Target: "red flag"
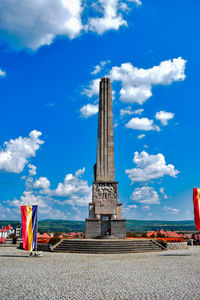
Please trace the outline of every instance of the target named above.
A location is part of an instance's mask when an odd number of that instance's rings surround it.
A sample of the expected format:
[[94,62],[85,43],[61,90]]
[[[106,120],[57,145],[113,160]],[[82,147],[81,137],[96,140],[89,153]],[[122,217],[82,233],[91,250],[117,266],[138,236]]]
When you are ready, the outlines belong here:
[[196,229],[200,231],[200,188],[194,188],[193,191],[193,196],[194,212],[194,217],[195,225]]
[[22,235],[23,245],[23,249],[31,251],[35,249],[36,248],[37,228],[37,206],[35,205],[31,205],[27,206],[21,206],[22,226]]

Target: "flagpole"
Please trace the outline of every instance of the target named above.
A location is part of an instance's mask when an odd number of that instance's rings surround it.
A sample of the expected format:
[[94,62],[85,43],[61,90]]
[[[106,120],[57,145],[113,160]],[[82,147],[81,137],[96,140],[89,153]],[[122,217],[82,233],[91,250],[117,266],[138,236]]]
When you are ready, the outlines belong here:
[[37,207],[37,220],[36,233],[36,253],[37,251],[37,240],[38,226],[38,205]]

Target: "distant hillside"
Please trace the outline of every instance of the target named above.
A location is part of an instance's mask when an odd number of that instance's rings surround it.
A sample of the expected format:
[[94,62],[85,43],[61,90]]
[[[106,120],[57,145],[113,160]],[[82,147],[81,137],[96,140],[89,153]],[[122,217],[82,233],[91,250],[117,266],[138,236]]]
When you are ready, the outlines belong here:
[[[194,222],[193,220],[185,221],[156,221],[134,220],[127,220],[127,231],[134,231],[138,232],[143,231],[159,230],[162,228],[163,230],[184,231],[191,231],[195,230]],[[67,232],[76,231],[76,232],[85,230],[85,222],[83,221],[77,221],[55,220],[49,219],[47,220],[40,220],[38,226],[39,231],[50,232]],[[1,221],[0,222],[0,228],[5,225],[12,224],[10,225],[14,227],[19,224],[19,221],[15,221],[3,220]]]
[[195,230],[194,220],[184,221],[157,221],[133,220],[127,220],[127,231],[151,231],[163,229],[163,230],[178,231],[191,231]]

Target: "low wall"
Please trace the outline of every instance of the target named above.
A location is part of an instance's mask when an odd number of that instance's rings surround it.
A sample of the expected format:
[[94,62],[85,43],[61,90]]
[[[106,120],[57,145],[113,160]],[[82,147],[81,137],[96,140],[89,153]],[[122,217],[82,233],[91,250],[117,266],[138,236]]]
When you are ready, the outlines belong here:
[[[51,251],[51,245],[47,244],[37,244],[37,251],[47,251],[47,252]],[[22,249],[23,249],[23,246],[21,242],[19,248]]]
[[183,249],[188,249],[187,242],[183,242],[181,243],[166,243],[166,249],[168,250]]

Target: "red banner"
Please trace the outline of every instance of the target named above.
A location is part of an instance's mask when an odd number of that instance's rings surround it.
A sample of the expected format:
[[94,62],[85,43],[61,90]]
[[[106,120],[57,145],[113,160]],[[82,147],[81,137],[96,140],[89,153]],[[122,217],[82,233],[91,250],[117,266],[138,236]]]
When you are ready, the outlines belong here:
[[194,217],[195,225],[196,229],[200,231],[200,188],[194,188],[193,191],[193,196],[194,212]]

